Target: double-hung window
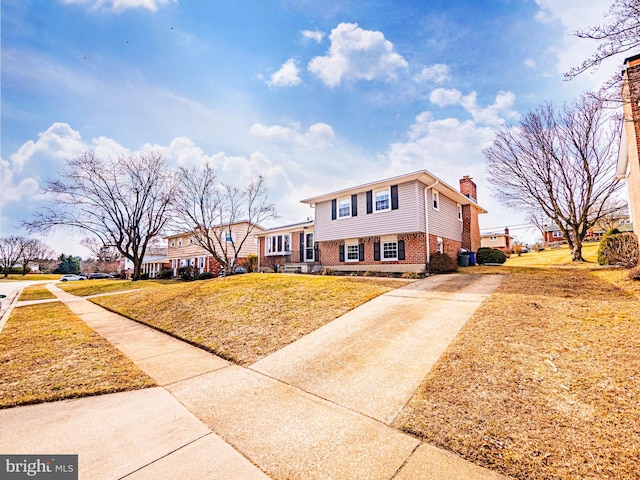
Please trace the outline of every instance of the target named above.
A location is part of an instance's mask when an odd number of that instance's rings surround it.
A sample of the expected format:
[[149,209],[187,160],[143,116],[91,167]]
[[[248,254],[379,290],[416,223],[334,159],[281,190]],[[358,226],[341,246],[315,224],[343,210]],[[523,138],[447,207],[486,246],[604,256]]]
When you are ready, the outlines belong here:
[[351,216],[351,199],[350,197],[346,197],[344,198],[338,199],[338,218],[346,218]]
[[383,260],[397,260],[398,256],[398,247],[397,242],[386,242],[382,244],[382,256]]
[[385,189],[383,190],[379,190],[375,192],[375,212],[386,211],[391,209],[390,200],[390,189]]
[[457,204],[457,217],[459,221],[463,221],[462,208],[461,204]]
[[353,261],[357,262],[359,259],[359,245],[357,244],[351,244],[353,245],[348,245],[346,246],[347,252],[347,256],[346,260],[349,261],[353,262]]
[[439,210],[440,203],[439,200],[439,192],[434,190],[432,190],[432,205],[434,210]]

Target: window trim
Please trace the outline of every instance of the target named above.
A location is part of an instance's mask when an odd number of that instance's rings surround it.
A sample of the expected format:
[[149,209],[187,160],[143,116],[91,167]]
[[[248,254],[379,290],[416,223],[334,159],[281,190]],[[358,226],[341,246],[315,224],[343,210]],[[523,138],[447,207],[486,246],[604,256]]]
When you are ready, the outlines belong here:
[[[265,256],[278,256],[291,254],[291,233],[285,233],[272,235],[267,236],[265,242]],[[286,237],[288,237],[288,251],[286,248],[287,244]],[[276,248],[270,251],[270,247],[274,246]],[[280,250],[277,249],[278,245],[280,245],[282,249]],[[282,237],[279,243],[278,241],[278,237]],[[272,245],[274,239],[275,241],[275,245]]]
[[180,247],[181,247],[183,242],[182,243],[182,238],[180,238],[179,240],[178,238],[177,246]]
[[560,231],[553,231],[552,233],[552,237],[555,238],[563,238],[562,232]]
[[[389,211],[391,210],[391,187],[387,187],[379,189],[373,191],[373,196],[372,200],[373,206],[373,213],[377,213]],[[378,206],[377,195],[380,193],[387,193],[387,208],[379,209]]]
[[431,201],[433,210],[439,211],[440,209],[440,203],[439,192],[435,190],[432,189],[432,196]]
[[[342,197],[337,199],[337,208],[336,206],[337,219],[351,218],[352,216],[352,203],[351,196],[346,196],[348,197]],[[342,215],[341,212],[341,202],[344,202],[347,206],[348,204],[348,215]]]
[[[381,261],[398,261],[399,254],[398,256],[399,249],[398,242],[397,240],[396,240],[397,241],[387,242],[381,242],[380,249]],[[395,245],[395,257],[388,257],[388,259],[385,255],[385,245],[393,245],[391,244]]]
[[462,222],[463,220],[462,205],[458,203],[457,204],[457,216],[459,221]]
[[[354,263],[359,261],[359,245],[356,241],[356,243],[345,243],[345,262]],[[355,258],[349,258],[350,251],[349,250],[354,247],[355,247]]]

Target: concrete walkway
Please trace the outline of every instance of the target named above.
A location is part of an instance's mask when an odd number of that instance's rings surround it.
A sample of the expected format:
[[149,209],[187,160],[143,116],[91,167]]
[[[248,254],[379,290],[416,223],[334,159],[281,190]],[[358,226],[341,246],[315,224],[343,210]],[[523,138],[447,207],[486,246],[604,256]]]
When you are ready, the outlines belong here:
[[[434,276],[381,296],[247,368],[241,368],[194,347],[66,293],[52,285],[50,290],[93,328],[133,360],[163,388],[4,410],[0,411],[0,453],[58,452],[80,454],[81,478],[177,478],[266,478],[345,479],[495,479],[504,478],[418,440],[389,426],[441,354],[480,303],[501,283],[503,276],[459,275]],[[105,419],[110,428],[96,427],[92,416]],[[77,437],[61,434],[70,427]]]

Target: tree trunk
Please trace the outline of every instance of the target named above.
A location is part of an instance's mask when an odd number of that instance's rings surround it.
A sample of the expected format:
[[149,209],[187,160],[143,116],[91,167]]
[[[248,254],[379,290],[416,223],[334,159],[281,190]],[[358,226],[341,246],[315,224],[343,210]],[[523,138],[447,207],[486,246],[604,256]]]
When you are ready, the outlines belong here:
[[583,262],[586,260],[582,256],[582,241],[577,234],[572,242],[571,249],[571,257],[573,262]]
[[140,280],[141,274],[141,269],[142,259],[137,259],[133,262],[134,264],[134,269],[132,279],[134,281]]

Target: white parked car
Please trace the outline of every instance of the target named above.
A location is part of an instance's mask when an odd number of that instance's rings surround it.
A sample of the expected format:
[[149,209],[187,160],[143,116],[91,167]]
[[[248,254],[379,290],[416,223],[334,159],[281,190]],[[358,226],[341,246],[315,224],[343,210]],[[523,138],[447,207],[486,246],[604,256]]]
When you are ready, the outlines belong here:
[[60,277],[59,281],[63,282],[72,281],[85,280],[85,277],[83,276],[72,274],[65,274]]

